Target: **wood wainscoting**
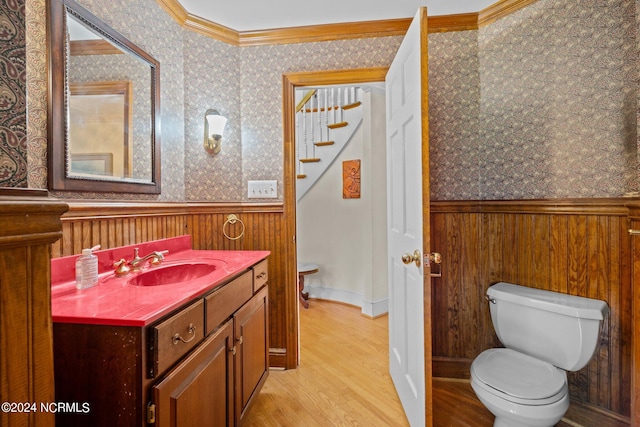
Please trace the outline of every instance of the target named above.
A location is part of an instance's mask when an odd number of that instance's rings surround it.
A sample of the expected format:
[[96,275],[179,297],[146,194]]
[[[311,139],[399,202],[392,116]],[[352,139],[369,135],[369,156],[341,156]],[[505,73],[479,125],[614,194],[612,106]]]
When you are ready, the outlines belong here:
[[[468,378],[470,362],[484,349],[499,345],[483,295],[490,284],[503,281],[607,300],[612,312],[604,323],[603,334],[596,356],[586,368],[570,375],[570,389],[575,405],[600,414],[623,425],[640,425],[640,411],[633,406],[640,407],[640,369],[631,367],[634,359],[640,359],[640,340],[632,340],[633,331],[640,329],[640,309],[632,307],[632,296],[640,306],[640,290],[632,294],[632,259],[640,259],[640,249],[632,256],[633,245],[627,229],[640,226],[640,201],[627,199],[561,200],[487,202],[431,202],[431,249],[443,254],[443,277],[433,280],[433,375],[452,378]],[[294,233],[295,212],[287,213],[282,204],[154,203],[69,202],[70,210],[62,218],[63,238],[52,246],[53,257],[80,253],[82,248],[100,244],[106,248],[187,234],[192,236],[194,249],[221,249],[270,250],[270,315],[271,367],[297,367],[297,307]],[[229,214],[237,214],[247,228],[242,239],[231,241],[223,236],[223,226]],[[236,236],[241,230],[237,224],[227,229],[229,236]]]
[[[192,236],[193,249],[244,250],[270,250],[269,273],[270,363],[272,367],[295,368],[297,364],[297,322],[286,306],[296,306],[291,300],[297,301],[295,286],[285,286],[295,282],[296,273],[292,255],[292,241],[284,230],[286,221],[282,203],[268,204],[246,203],[168,203],[80,202],[68,201],[69,210],[62,218],[63,238],[52,246],[53,257],[67,256],[80,253],[82,249],[99,244],[105,249],[188,234]],[[235,214],[242,222],[224,225],[230,214]],[[244,235],[235,241],[224,237],[223,230],[232,238],[240,236],[244,223]]]
[[0,402],[9,406],[0,411],[0,426],[31,426],[46,427],[55,425],[54,413],[43,410],[43,406],[55,402],[50,277],[50,245],[61,237],[60,215],[67,209],[67,205],[47,197],[47,191],[24,189],[0,189]]
[[432,279],[434,376],[468,378],[470,362],[484,349],[501,346],[493,329],[488,305],[484,298],[487,288],[492,284],[502,281],[608,301],[611,311],[603,326],[601,341],[594,358],[583,370],[569,374],[570,393],[573,401],[618,420],[629,422],[631,413],[632,333],[631,239],[628,232],[630,225],[628,200],[605,199],[596,200],[511,201],[507,202],[432,202],[431,207],[431,249],[443,254],[442,277]]

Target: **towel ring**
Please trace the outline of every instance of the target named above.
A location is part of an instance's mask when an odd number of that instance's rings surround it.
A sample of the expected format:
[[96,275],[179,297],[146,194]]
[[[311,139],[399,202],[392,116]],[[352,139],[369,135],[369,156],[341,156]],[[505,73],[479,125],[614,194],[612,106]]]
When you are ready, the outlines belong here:
[[[233,214],[229,214],[223,226],[223,233],[226,238],[230,240],[237,240],[243,237],[245,230],[245,226],[242,220],[235,215]],[[230,237],[227,233],[226,228],[227,224],[234,224],[239,221],[242,226],[242,230],[240,234],[236,237]]]

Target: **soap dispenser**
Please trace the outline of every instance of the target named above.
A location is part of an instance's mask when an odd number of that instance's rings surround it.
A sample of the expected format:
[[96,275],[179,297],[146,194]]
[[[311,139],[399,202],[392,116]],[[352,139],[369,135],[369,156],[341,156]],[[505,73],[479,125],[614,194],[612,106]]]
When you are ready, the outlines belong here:
[[82,250],[82,255],[77,258],[76,265],[76,289],[84,289],[89,288],[97,284],[98,280],[98,260],[97,256],[93,254],[93,250],[100,248],[97,245],[96,247]]

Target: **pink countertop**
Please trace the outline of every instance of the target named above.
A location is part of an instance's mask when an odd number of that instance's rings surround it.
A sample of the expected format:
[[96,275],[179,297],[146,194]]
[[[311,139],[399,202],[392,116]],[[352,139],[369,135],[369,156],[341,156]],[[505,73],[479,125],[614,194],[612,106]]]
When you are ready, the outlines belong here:
[[[253,265],[269,256],[269,251],[246,251],[192,250],[190,235],[174,238],[94,252],[98,256],[99,266],[99,283],[93,287],[81,290],[75,289],[75,262],[78,255],[53,259],[51,263],[52,269],[52,313],[54,322],[127,326],[144,326],[150,324],[184,304],[202,295],[243,272]],[[135,286],[127,283],[131,278],[148,270],[161,268],[186,262],[206,263],[215,265],[215,270],[209,274],[187,282],[155,286]],[[114,273],[113,263],[123,258],[132,260],[134,248],[139,248],[140,256],[144,256],[153,251],[170,250],[160,266],[144,268],[139,274],[135,272],[123,277],[117,277]]]

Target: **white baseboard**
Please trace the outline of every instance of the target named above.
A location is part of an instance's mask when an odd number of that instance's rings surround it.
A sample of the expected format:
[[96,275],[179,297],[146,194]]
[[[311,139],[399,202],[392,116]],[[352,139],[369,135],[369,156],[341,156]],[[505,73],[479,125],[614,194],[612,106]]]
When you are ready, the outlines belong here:
[[384,299],[376,301],[365,300],[362,295],[354,292],[320,286],[305,286],[305,291],[309,293],[309,298],[314,298],[339,302],[355,306],[360,307],[363,315],[370,317],[376,317],[388,313],[388,299]]
[[386,298],[381,300],[375,301],[371,301],[363,299],[362,311],[363,315],[374,318],[388,313],[388,299]]

